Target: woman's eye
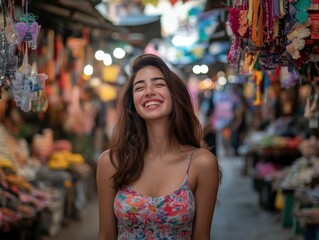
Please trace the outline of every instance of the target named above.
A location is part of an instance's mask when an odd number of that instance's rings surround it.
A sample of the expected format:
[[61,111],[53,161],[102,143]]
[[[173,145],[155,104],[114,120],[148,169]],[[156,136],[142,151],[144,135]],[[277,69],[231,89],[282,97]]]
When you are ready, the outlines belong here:
[[137,87],[136,86],[135,91],[140,91],[144,88],[142,87]]
[[162,87],[166,85],[163,83],[159,83],[155,85],[158,87]]

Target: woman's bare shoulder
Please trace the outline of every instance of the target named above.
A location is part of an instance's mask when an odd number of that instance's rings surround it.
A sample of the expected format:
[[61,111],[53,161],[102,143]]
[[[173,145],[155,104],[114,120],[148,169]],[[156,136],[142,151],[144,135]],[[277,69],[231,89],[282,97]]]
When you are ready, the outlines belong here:
[[[104,151],[100,154],[99,159],[99,160],[103,159],[110,159],[110,150],[108,149]],[[107,160],[103,160],[105,161]]]
[[208,150],[204,148],[199,148],[197,149],[196,149],[193,155],[193,160],[192,160],[194,167],[200,171],[214,171],[218,170],[218,163],[215,155]]
[[108,150],[106,150],[100,154],[98,161],[98,168],[102,169],[110,173],[114,173],[116,169],[112,161],[111,160],[110,155],[110,151]]
[[111,164],[110,153],[109,149],[106,150],[100,154],[98,161],[98,164]]

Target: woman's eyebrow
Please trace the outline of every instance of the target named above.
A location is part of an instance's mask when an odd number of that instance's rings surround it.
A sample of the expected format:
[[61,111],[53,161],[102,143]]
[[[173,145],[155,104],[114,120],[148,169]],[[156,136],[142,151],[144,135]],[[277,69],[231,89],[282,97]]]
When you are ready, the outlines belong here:
[[[150,79],[152,81],[162,80],[166,80],[162,77],[155,77]],[[137,84],[142,83],[146,82],[144,81],[146,80],[140,80],[136,81],[133,85],[134,86]]]
[[146,81],[142,80],[140,80],[136,81],[133,85],[134,86],[140,83],[144,83]]
[[166,80],[162,77],[154,77],[156,78],[151,78],[152,81],[161,80]]

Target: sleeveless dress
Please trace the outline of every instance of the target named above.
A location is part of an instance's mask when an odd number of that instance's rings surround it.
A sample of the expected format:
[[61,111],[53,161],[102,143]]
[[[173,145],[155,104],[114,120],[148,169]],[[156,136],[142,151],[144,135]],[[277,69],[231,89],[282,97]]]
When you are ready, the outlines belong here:
[[170,194],[158,197],[152,197],[143,195],[135,191],[132,186],[126,187],[118,191],[114,201],[114,210],[117,220],[118,236],[117,240],[137,240],[144,239],[151,240],[155,239],[168,240],[191,240],[192,234],[193,222],[195,211],[195,198],[188,184],[187,179],[192,157],[192,153],[189,157],[189,161],[186,175],[180,187]]

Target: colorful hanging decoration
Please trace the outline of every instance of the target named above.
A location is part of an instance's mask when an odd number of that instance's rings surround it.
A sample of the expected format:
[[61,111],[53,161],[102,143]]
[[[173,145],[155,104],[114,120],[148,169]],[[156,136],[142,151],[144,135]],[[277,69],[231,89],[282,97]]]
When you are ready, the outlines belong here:
[[179,0],[169,0],[172,6],[174,6],[178,1]]
[[[28,12],[28,1],[22,1],[22,15],[19,22],[14,22],[14,4],[13,0],[10,1],[10,14],[9,16],[4,0],[1,0],[1,5],[3,9],[4,28],[0,30],[0,98],[2,90],[11,90],[13,94],[13,98],[16,104],[24,112],[32,111],[37,112],[42,112],[46,111],[48,104],[45,93],[45,80],[49,77],[43,73],[38,74],[35,63],[32,68],[28,62],[28,58],[29,50],[36,50],[38,45],[37,40],[39,32],[41,26],[36,21],[37,17]],[[20,67],[18,66],[19,60],[18,56],[23,56],[23,61]]]
[[22,17],[18,23],[16,24],[16,28],[18,35],[18,45],[20,45],[24,40],[28,45],[30,48],[35,49],[37,48],[37,39],[40,27],[36,21],[34,16],[30,14],[29,14],[26,16]]
[[141,1],[143,5],[150,4],[156,7],[157,7],[159,0],[141,0]]
[[[251,66],[251,59],[256,59],[253,65],[253,71],[254,81],[256,88],[256,97],[253,105],[261,105],[263,100],[262,94],[266,90],[260,86],[264,80],[263,72],[279,70],[280,88],[290,88],[301,82],[306,80],[310,85],[318,85],[319,73],[319,9],[318,0],[235,0],[233,7],[229,8],[229,17],[228,22],[233,35],[233,40],[228,55],[228,60],[231,65],[235,67],[239,74],[248,74]],[[313,88],[313,96],[319,95],[318,88]]]
[[297,12],[295,16],[295,19],[301,24],[302,24],[308,21],[309,13],[307,12],[309,8],[311,5],[311,0],[299,0],[297,1],[293,1],[292,5],[293,4]]
[[0,99],[3,90],[8,90],[10,87],[10,82],[14,79],[16,70],[18,66],[18,58],[15,54],[16,46],[13,39],[15,35],[14,33],[14,29],[12,25],[12,18],[7,15],[7,10],[4,1],[2,0],[1,3],[3,15],[4,28],[0,30]]
[[25,54],[21,67],[17,70],[16,74],[16,78],[12,84],[14,96],[14,99],[17,105],[22,110],[26,112],[31,111],[33,103],[37,104],[39,100],[40,95],[39,91],[44,90],[45,84],[45,80],[47,79],[47,75],[43,74],[37,74],[36,70],[31,67],[28,63],[28,54]]
[[307,55],[302,52],[311,52],[313,48],[313,41],[308,41],[316,38],[315,29],[314,24],[319,15],[319,9],[315,9],[311,8],[312,4],[312,0],[280,0],[276,1],[272,0],[248,0],[246,1],[236,1],[233,7],[229,9],[229,24],[234,36],[233,44],[230,49],[229,62],[234,65],[240,65],[244,56],[243,51],[255,52],[260,55],[259,59],[262,70],[276,69],[279,66],[298,65],[305,64],[308,60]]
[[262,94],[261,89],[263,77],[263,75],[262,71],[260,71],[256,70],[254,74],[254,80],[256,87],[256,97],[253,103],[256,107],[257,106],[261,105]]
[[41,27],[36,21],[37,17],[33,14],[28,12],[28,0],[23,0],[22,3],[22,8],[23,12],[25,9],[25,13],[20,17],[20,21],[16,24],[16,28],[18,35],[18,45],[21,45],[22,41],[26,43],[28,47],[34,50],[37,48],[37,39],[39,31]]
[[257,0],[253,1],[253,13],[252,18],[251,33],[251,37],[253,44],[257,47],[261,47],[263,42],[264,36],[264,24],[263,26],[264,20],[264,9],[260,0]]

